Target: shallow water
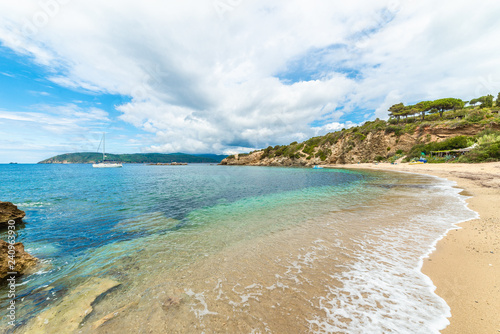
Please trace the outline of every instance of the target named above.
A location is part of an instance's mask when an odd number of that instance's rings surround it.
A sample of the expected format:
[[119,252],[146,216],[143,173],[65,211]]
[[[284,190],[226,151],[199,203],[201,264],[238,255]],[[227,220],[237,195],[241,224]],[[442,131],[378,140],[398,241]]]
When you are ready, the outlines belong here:
[[[281,168],[212,166],[208,165],[171,166],[126,165],[121,169],[96,170],[87,165],[17,165],[0,167],[0,175],[4,181],[1,200],[13,201],[27,212],[26,225],[17,239],[26,244],[28,250],[43,261],[38,273],[18,279],[18,332],[22,333],[30,319],[58,303],[91,277],[110,278],[122,284],[95,302],[92,313],[85,318],[80,327],[81,333],[148,332],[239,333],[284,333],[301,332],[346,333],[385,332],[432,333],[446,326],[450,308],[432,292],[432,282],[420,272],[421,260],[430,250],[434,242],[456,222],[475,217],[451,183],[434,178],[405,174]],[[109,320],[96,327],[99,320],[106,316]],[[2,300],[1,310],[5,310],[6,300]],[[3,320],[2,329],[10,330]]]

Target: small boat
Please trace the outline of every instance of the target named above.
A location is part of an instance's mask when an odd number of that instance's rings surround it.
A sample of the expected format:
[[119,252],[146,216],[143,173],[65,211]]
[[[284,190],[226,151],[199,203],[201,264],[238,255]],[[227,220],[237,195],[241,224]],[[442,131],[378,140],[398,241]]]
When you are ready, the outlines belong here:
[[[122,164],[121,163],[111,162],[106,162],[105,157],[106,159],[105,150],[105,133],[103,133],[103,138],[102,136],[101,142],[103,145],[103,158],[102,162],[98,163],[94,163],[92,166],[95,168],[118,168],[122,167]],[[99,151],[100,145],[99,143],[98,151]]]
[[417,161],[412,161],[409,163],[410,165],[417,164],[423,164],[427,163],[427,159],[423,158],[421,158]]
[[311,168],[316,169],[323,169],[323,167],[321,166],[315,165]]
[[122,167],[122,165],[121,163],[107,162],[100,162],[102,163],[97,163],[93,164],[93,167],[96,168],[118,168]]

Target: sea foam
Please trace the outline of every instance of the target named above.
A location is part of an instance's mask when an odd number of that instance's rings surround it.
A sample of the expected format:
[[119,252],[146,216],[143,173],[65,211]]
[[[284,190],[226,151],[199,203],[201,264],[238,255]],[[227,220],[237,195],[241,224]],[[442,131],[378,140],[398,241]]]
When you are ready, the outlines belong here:
[[327,295],[320,297],[320,309],[325,313],[308,320],[311,333],[438,333],[449,324],[450,308],[442,298],[435,294],[435,287],[430,279],[421,272],[423,261],[435,248],[436,243],[452,228],[458,228],[455,224],[479,217],[477,213],[467,208],[464,196],[459,195],[460,189],[454,188],[455,182],[436,178],[437,183],[429,190],[427,202],[442,201],[439,212],[431,212],[425,209],[427,204],[415,202],[422,207],[422,213],[411,217],[408,222],[402,222],[398,228],[393,226],[376,228],[359,239],[352,240],[356,246],[350,255],[354,260],[351,264],[347,264],[347,269],[332,275],[333,280],[343,282],[339,287],[331,286]]

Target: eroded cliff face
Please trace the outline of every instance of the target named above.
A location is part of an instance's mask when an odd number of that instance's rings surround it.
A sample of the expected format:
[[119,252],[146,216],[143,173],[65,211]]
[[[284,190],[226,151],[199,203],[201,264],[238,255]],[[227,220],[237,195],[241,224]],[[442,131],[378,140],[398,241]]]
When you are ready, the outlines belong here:
[[[373,162],[375,158],[380,156],[386,158],[394,155],[399,150],[407,152],[415,145],[419,143],[439,142],[448,138],[461,135],[472,136],[483,130],[483,127],[477,126],[469,126],[469,127],[458,129],[431,127],[417,130],[411,134],[406,133],[398,136],[393,133],[386,133],[385,131],[371,132],[365,136],[361,136],[355,132],[342,135],[334,144],[326,143],[314,149],[314,154],[306,154],[300,149],[295,157],[291,158],[287,156],[276,156],[266,157],[263,151],[254,152],[248,155],[237,155],[233,158],[229,157],[225,159],[220,163],[223,165],[244,165],[277,166],[306,166],[328,164],[340,164],[364,162]],[[323,161],[320,157],[313,156],[321,150],[326,153],[326,157]]]

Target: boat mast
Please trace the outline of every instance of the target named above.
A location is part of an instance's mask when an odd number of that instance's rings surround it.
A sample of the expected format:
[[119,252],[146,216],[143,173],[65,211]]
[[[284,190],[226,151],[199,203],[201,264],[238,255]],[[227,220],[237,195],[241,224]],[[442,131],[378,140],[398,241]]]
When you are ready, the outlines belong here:
[[105,132],[103,132],[103,164],[105,160]]

